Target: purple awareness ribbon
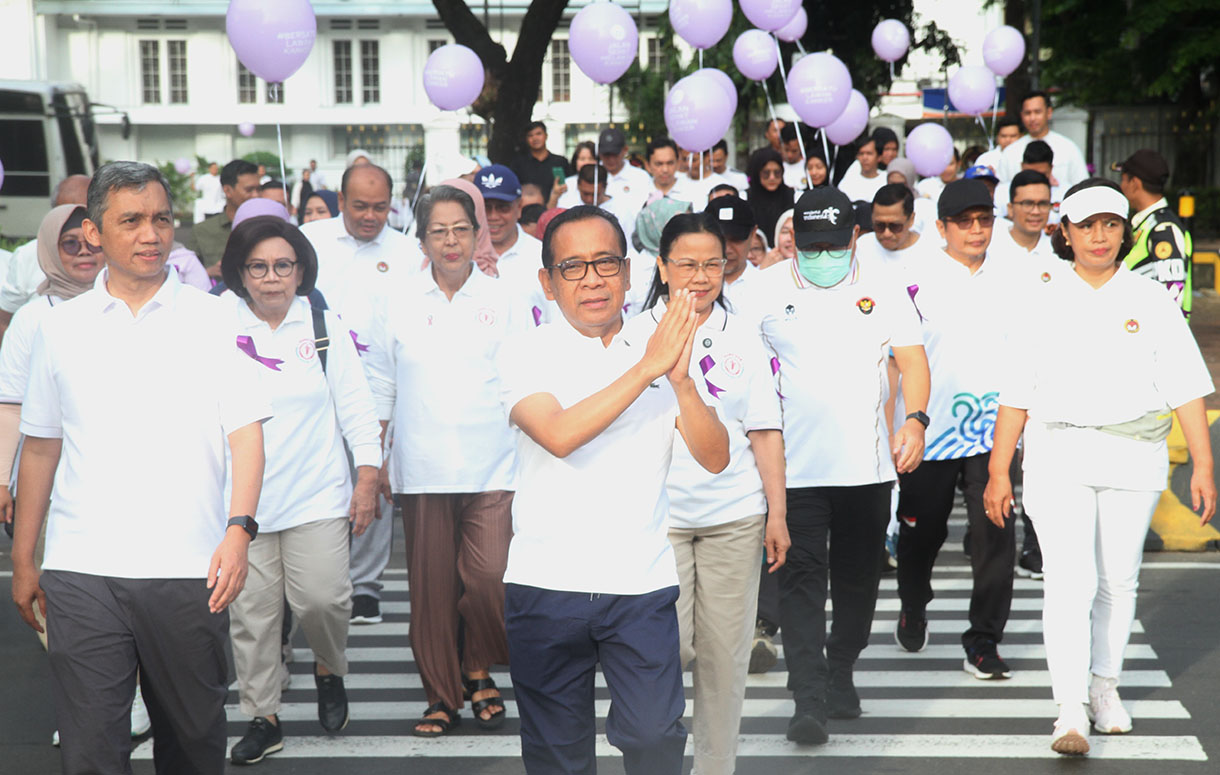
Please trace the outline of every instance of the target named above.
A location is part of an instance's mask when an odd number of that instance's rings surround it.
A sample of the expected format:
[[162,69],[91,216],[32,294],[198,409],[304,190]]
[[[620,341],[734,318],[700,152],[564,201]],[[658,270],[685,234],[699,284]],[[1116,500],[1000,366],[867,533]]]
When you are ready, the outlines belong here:
[[907,292],[920,318],[921,322],[925,319],[919,308],[915,298],[919,290],[919,287],[916,283],[911,285],[907,286]]
[[[773,356],[770,361],[771,369],[773,377],[778,377],[780,369],[780,362],[777,356]],[[777,396],[782,400],[785,398],[782,393],[777,389]]]
[[707,375],[716,363],[710,355],[706,355],[699,362],[700,367],[705,379],[705,383],[709,392],[713,397],[718,399],[720,393],[724,392],[722,389],[716,386],[707,379]]
[[370,349],[368,345],[361,343],[356,332],[349,329],[349,333],[354,343],[358,353],[361,357]]
[[532,314],[535,326],[540,326],[542,317],[542,310],[537,306],[532,306]]
[[258,355],[253,339],[247,335],[240,335],[236,337],[237,348],[256,361],[273,370],[280,371],[279,364],[283,363],[283,360],[279,359],[265,357]]

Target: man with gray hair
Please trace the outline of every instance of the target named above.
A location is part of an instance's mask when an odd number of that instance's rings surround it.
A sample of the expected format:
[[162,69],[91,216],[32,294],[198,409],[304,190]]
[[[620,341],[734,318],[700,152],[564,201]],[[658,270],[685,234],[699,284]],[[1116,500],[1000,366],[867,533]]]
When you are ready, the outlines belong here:
[[[92,290],[54,307],[34,340],[21,431],[26,437],[18,478],[20,492],[13,549],[13,598],[24,621],[41,632],[33,607],[38,606],[47,621],[52,682],[65,774],[130,772],[129,715],[137,674],[153,725],[156,772],[216,774],[224,772],[227,608],[243,587],[264,465],[261,423],[272,415],[252,360],[236,347],[236,320],[218,299],[181,283],[165,265],[174,235],[169,185],[153,166],[131,162],[114,162],[99,169],[88,189],[88,217],[82,225],[86,241],[102,246],[106,266]],[[49,519],[41,578],[34,564],[34,549],[44,519]],[[231,502],[225,512],[226,441],[232,458]]]

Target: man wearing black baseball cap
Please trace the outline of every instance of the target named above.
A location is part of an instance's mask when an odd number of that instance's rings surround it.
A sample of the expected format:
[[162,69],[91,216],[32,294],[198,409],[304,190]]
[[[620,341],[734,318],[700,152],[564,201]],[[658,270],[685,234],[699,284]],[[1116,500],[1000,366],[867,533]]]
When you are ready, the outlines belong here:
[[622,200],[631,200],[640,204],[636,208],[637,212],[652,185],[651,176],[644,170],[627,163],[628,150],[626,137],[622,130],[615,128],[608,128],[601,131],[598,138],[598,149],[599,159],[608,173],[607,195]]
[[[780,617],[795,713],[786,732],[789,739],[806,745],[827,742],[827,718],[856,718],[862,713],[852,677],[854,663],[867,644],[873,618],[893,486],[897,473],[910,471],[922,460],[929,374],[916,313],[888,271],[862,270],[853,257],[857,230],[851,201],[839,190],[825,186],[804,193],[796,203],[793,219],[797,256],[758,273],[742,314],[757,322],[762,339],[771,352],[784,418],[788,524],[793,544],[787,564],[779,570]],[[902,374],[902,391],[911,414],[892,434],[884,407],[889,397],[888,362],[891,352]],[[834,618],[827,638],[825,613],[828,585],[833,592]]]
[[1189,319],[1192,292],[1191,273],[1192,242],[1190,236],[1164,196],[1164,189],[1169,177],[1169,168],[1164,158],[1155,150],[1139,149],[1124,161],[1112,165],[1111,169],[1121,173],[1120,187],[1130,203],[1134,214],[1131,219],[1135,243],[1125,260],[1127,268],[1163,283],[1180,306],[1184,315]]
[[734,194],[718,197],[704,210],[704,219],[718,227],[725,239],[725,257],[727,262],[724,271],[724,284],[726,292],[731,285],[739,298],[741,285],[745,281],[747,271],[754,271],[753,265],[747,260],[750,242],[756,230],[753,214],[747,203]]

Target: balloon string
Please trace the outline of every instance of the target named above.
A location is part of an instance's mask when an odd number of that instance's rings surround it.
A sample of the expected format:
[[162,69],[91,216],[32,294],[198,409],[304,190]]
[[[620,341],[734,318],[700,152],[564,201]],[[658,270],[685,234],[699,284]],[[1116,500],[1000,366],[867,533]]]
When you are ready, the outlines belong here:
[[807,55],[807,53],[799,39],[795,41],[795,44],[802,55]]
[[[778,38],[773,35],[772,37],[775,44],[778,65],[781,73],[781,79],[784,86],[786,97],[786,78],[787,78],[782,55]],[[806,160],[807,157],[799,122],[799,115],[798,119],[793,121],[796,131],[796,137],[801,154],[802,160]],[[806,181],[807,188],[811,189],[813,188],[811,177],[808,172],[808,167],[806,163],[804,166],[804,177]],[[824,135],[822,140],[825,142]]]
[[[987,134],[987,126],[983,119],[981,115],[976,116],[976,120],[984,133]],[[990,138],[988,138],[988,142],[989,150],[992,148],[992,144]]]
[[[820,132],[822,139],[826,161],[828,168],[828,183],[830,179],[830,172],[834,169],[830,167],[830,156],[826,132],[825,128],[821,128]],[[810,180],[810,188],[812,188],[811,179]],[[838,147],[836,143],[836,149]]]
[[892,88],[892,83],[896,78],[894,66],[894,62],[890,60],[889,64],[889,71],[891,83]]
[[[281,125],[277,119],[276,125],[277,139],[281,176],[282,192],[285,207],[291,214],[291,208],[288,202],[289,195],[288,194],[286,170],[284,159],[284,151],[283,147]],[[279,91],[282,84],[274,84],[276,100],[278,101]]]
[[593,192],[592,197],[594,206],[599,206],[598,195],[598,168],[600,165],[600,136],[601,132],[599,130],[595,143],[595,156],[594,173]]
[[994,136],[998,109],[999,87],[997,85],[993,101],[993,106],[991,120],[991,130],[988,134],[988,144],[989,150],[994,149]]
[[417,184],[417,189],[412,198],[410,209],[410,218],[404,217],[403,222],[402,233],[406,234],[411,225],[414,223],[414,215],[416,206],[421,193],[425,185],[426,175],[428,165],[425,163],[421,171],[419,180]]
[[699,68],[701,69],[704,67],[703,60],[703,48],[698,49]]

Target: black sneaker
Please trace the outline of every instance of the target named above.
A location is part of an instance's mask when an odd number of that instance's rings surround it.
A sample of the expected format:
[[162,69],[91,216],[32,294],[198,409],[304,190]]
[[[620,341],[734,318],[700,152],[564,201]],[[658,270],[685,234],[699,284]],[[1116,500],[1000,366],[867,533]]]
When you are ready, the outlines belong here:
[[829,673],[826,705],[828,718],[837,719],[855,719],[860,717],[862,713],[859,697],[854,685],[851,668],[832,668]]
[[383,621],[380,610],[379,600],[371,595],[360,594],[352,597],[352,610],[350,620],[350,624],[377,624]]
[[759,619],[754,636],[748,666],[748,673],[753,674],[765,673],[778,663],[778,651],[773,641],[772,635],[768,633],[766,626]]
[[230,759],[233,764],[242,765],[257,763],[270,754],[283,749],[283,741],[282,731],[278,725],[272,724],[266,717],[256,717],[249,723],[246,734],[233,748],[230,755]]
[[1043,572],[1042,559],[1039,551],[1024,550],[1019,558],[1016,572],[1018,576],[1029,578],[1036,580],[1042,580],[1044,576]]
[[349,719],[349,706],[344,684],[342,677],[334,675],[317,675],[315,665],[315,681],[318,699],[318,715],[320,723],[325,730],[331,733],[340,731],[347,726]]
[[963,664],[964,670],[980,680],[1004,679],[1011,678],[1011,669],[998,654],[997,647],[993,641],[984,641],[974,646],[966,648],[966,658]]
[[828,742],[829,737],[826,722],[826,711],[824,703],[818,703],[814,708],[798,708],[787,729],[786,738],[791,741],[801,745],[822,745]]
[[929,636],[926,616],[903,610],[900,615],[895,632],[895,638],[898,645],[906,651],[914,653],[923,651],[929,640]]

